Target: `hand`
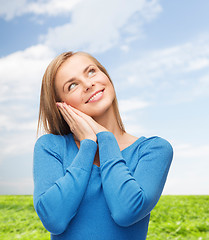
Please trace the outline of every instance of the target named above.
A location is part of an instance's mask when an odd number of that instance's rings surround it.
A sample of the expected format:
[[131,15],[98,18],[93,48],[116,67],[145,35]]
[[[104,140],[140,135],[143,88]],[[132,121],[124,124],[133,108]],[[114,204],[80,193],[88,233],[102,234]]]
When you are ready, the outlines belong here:
[[107,129],[95,121],[93,118],[86,114],[82,112],[77,109],[72,107],[73,106],[68,105],[74,112],[75,113],[79,116],[86,120],[86,122],[90,125],[94,132],[96,134],[103,131],[108,131]]
[[90,139],[96,142],[97,139],[96,136],[95,132],[85,119],[74,112],[70,106],[69,106],[65,103],[57,103],[57,105],[63,117],[69,126],[72,132],[79,141],[81,141],[84,139]]

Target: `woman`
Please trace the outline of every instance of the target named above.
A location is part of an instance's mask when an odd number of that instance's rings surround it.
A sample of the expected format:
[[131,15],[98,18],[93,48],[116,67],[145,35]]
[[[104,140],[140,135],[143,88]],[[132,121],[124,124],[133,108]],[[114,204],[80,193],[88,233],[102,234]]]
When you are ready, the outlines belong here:
[[60,55],[53,60],[48,67],[43,78],[40,102],[39,127],[41,123],[48,134],[42,136],[37,140],[34,150],[34,205],[37,213],[46,229],[51,233],[51,239],[94,240],[136,240],[145,240],[147,233],[150,213],[158,201],[162,192],[171,162],[173,153],[171,145],[164,139],[157,137],[146,138],[142,137],[138,138],[126,133],[118,111],[117,101],[113,84],[105,68],[94,58],[86,53],[80,52],[74,53],[68,52]]

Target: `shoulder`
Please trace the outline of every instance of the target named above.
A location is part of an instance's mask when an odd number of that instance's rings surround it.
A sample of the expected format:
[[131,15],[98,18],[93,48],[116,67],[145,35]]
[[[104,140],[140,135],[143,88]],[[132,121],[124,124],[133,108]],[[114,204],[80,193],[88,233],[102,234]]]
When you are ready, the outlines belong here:
[[140,155],[145,154],[146,154],[150,153],[162,156],[166,156],[172,159],[173,155],[173,149],[171,144],[170,143],[170,142],[163,138],[158,136],[151,136],[153,137],[145,138],[147,137],[142,137],[140,138],[141,140],[139,144]]
[[45,134],[41,136],[36,140],[35,146],[36,145],[41,145],[56,144],[54,143],[58,142],[62,141],[62,137],[64,136],[59,135],[49,134]]
[[151,137],[142,137],[143,139],[142,143],[140,144],[142,144],[144,148],[155,146],[166,148],[172,148],[172,147],[168,140],[165,139],[161,137],[157,136],[153,136]]
[[64,147],[67,140],[70,136],[68,135],[61,135],[49,134],[45,134],[41,136],[36,140],[34,148],[40,148],[40,147],[44,148],[48,148],[55,149],[60,147]]
[[38,138],[35,144],[34,149],[34,160],[40,160],[40,156],[52,156],[59,160],[61,162],[63,158],[65,151],[66,148],[67,150],[68,139],[71,137],[68,135],[63,135],[45,134]]

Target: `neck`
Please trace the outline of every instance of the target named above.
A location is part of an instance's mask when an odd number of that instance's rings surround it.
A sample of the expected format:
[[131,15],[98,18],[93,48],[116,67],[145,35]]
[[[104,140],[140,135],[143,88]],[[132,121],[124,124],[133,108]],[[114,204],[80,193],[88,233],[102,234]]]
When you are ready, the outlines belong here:
[[101,125],[106,128],[106,129],[114,134],[116,138],[124,134],[123,133],[123,132],[119,126],[117,121],[115,113],[113,107],[111,107],[101,116],[94,117],[94,120]]

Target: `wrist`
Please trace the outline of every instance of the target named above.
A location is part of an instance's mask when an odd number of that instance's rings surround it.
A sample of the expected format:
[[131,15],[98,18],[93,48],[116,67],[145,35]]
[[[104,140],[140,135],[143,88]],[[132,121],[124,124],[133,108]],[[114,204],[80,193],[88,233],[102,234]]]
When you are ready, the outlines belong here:
[[97,138],[96,134],[92,135],[89,135],[84,137],[82,140],[87,139],[91,140],[95,142],[97,142]]
[[99,134],[97,133],[108,131],[105,127],[101,126],[97,127],[95,130],[95,134]]

